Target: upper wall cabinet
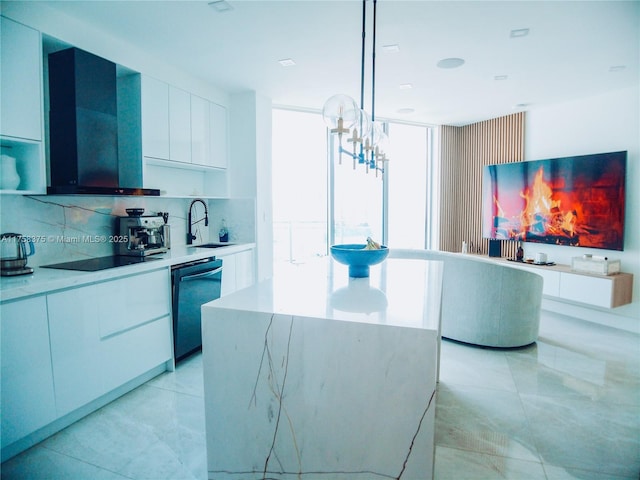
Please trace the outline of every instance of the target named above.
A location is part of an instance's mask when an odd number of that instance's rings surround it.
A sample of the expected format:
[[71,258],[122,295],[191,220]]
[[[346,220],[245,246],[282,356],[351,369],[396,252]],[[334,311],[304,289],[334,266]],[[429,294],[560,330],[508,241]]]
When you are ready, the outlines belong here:
[[0,73],[1,103],[0,126],[2,135],[31,140],[42,141],[42,133],[41,42],[39,32],[8,19],[1,17],[1,41],[0,45],[1,53],[1,68]]
[[227,168],[228,150],[228,143],[227,138],[228,132],[227,127],[228,123],[227,118],[227,111],[224,107],[214,103],[209,103],[210,121],[210,165],[219,168]]
[[142,116],[141,121],[143,153],[144,157],[187,163],[191,163],[192,150],[191,143],[191,101],[189,93],[169,85],[159,80],[143,75],[141,79],[141,108]]
[[142,137],[143,153],[145,157],[209,167],[227,168],[227,128],[226,109],[205,99],[147,76],[141,76]]
[[224,107],[194,95],[191,95],[191,102],[192,155],[192,164],[201,165],[216,168],[227,168],[227,111]]
[[168,84],[147,76],[141,76],[141,111],[142,141],[143,155],[147,157],[168,160],[170,159],[169,136],[169,88]]
[[197,96],[193,95],[191,97],[191,156],[192,163],[197,165],[212,166],[211,161],[210,121],[209,101]]
[[45,193],[45,169],[42,145],[43,132],[42,121],[43,116],[42,99],[42,70],[41,37],[39,32],[4,17],[0,17],[0,142],[2,158],[0,165],[0,188],[3,192],[26,193]]
[[191,163],[192,148],[191,147],[191,132],[192,128],[191,121],[191,109],[190,94],[185,91],[169,85],[169,137],[170,159],[177,162]]
[[208,100],[142,74],[140,83],[141,113],[142,151],[144,162],[144,188],[159,188],[164,195],[175,196],[195,196],[228,197],[227,162],[227,111],[225,107],[213,103]]

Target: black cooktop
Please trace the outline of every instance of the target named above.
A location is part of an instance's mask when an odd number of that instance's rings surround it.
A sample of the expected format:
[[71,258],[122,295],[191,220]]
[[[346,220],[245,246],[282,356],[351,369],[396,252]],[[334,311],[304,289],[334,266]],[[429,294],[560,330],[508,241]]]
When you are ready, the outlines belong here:
[[63,269],[67,270],[86,271],[90,272],[145,262],[152,260],[157,260],[156,258],[146,257],[135,257],[120,255],[112,255],[114,256],[99,257],[87,259],[41,266],[45,268]]

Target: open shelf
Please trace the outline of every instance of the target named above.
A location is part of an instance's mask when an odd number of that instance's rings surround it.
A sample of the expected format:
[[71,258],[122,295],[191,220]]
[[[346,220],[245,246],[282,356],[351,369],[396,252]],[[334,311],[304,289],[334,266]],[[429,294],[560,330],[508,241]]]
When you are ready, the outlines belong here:
[[206,197],[227,198],[228,194],[227,174],[225,169],[216,168],[144,157],[144,180],[145,186],[160,189],[162,196]]
[[28,193],[41,194],[46,192],[45,166],[43,160],[42,143],[38,141],[31,141],[23,139],[18,139],[10,137],[0,136],[0,150],[2,155],[7,155],[16,158],[16,166],[17,172],[20,178],[20,183],[16,189],[12,190],[0,190],[1,193],[12,193],[23,194]]

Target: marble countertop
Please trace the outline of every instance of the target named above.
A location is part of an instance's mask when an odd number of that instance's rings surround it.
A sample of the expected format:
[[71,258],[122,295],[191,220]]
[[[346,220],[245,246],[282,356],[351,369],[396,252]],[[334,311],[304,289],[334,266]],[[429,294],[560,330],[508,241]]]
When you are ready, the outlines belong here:
[[172,247],[168,253],[152,255],[153,260],[136,264],[92,272],[88,272],[34,267],[34,274],[11,277],[0,277],[0,301],[3,302],[47,293],[58,290],[90,284],[168,267],[178,264],[212,256],[220,256],[232,254],[255,247],[255,243],[240,243],[217,248],[198,248],[191,246],[184,246]]
[[272,313],[372,324],[439,330],[442,262],[413,259],[388,258],[379,265],[371,267],[370,278],[348,278],[348,267],[338,263],[328,256],[302,265],[276,268],[272,278],[209,303],[205,307]]

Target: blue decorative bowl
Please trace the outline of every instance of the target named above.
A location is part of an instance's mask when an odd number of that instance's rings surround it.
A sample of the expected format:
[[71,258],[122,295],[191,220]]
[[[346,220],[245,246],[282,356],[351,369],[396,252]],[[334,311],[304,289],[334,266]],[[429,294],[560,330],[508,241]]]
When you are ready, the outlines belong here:
[[387,256],[389,252],[388,247],[383,246],[379,249],[365,250],[366,244],[344,244],[340,245],[334,245],[330,248],[333,258],[338,262],[349,266],[349,277],[360,278],[369,277],[369,267],[382,262]]

